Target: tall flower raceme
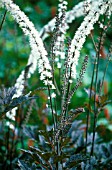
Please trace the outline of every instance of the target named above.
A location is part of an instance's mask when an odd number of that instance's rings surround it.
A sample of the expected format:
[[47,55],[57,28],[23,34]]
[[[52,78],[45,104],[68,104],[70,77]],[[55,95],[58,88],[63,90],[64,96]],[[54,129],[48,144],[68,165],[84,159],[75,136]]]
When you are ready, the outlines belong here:
[[[57,64],[57,68],[61,68],[61,63],[62,65],[61,60],[64,59],[65,59],[64,44],[65,37],[66,31],[68,28],[68,24],[67,26],[65,15],[66,17],[67,3],[65,0],[59,0],[60,4],[59,2],[58,9],[58,13],[56,17],[56,19],[55,28],[53,32],[53,36],[51,46],[51,51],[53,52],[51,52],[54,58],[53,59]],[[55,57],[56,55],[56,59]]]
[[[30,44],[32,51],[31,50],[30,60],[29,58],[28,65],[30,62],[34,63],[32,64],[32,68],[30,68],[30,73],[34,70],[33,65],[35,68],[35,60],[38,65],[38,68],[41,75],[41,81],[42,79],[45,84],[45,85],[49,85],[51,88],[55,88],[52,82],[52,76],[51,71],[52,69],[50,65],[49,61],[47,57],[47,52],[44,47],[42,40],[40,37],[38,32],[34,27],[33,23],[30,21],[29,20],[27,16],[21,11],[19,7],[12,2],[12,0],[1,0],[2,6],[2,7],[4,6],[10,13],[19,25],[23,31],[25,35],[29,36]],[[32,57],[32,62],[31,60]],[[36,59],[33,59],[34,58]],[[21,77],[22,79],[22,76]]]
[[[0,7],[5,7],[10,13],[22,29],[25,35],[29,36],[30,44],[32,50],[31,51],[30,57],[29,57],[27,65],[32,64],[30,68],[29,69],[28,77],[30,77],[32,73],[33,74],[36,69],[37,65],[38,65],[39,72],[40,74],[40,78],[44,83],[45,85],[49,85],[53,90],[55,87],[52,82],[52,78],[51,69],[52,69],[50,65],[49,61],[47,57],[47,52],[44,47],[43,43],[40,37],[38,32],[34,27],[33,23],[29,21],[29,20],[25,14],[21,11],[19,7],[12,2],[12,0],[1,0],[0,5],[2,6]],[[18,97],[22,94],[24,87],[24,71],[22,71],[22,72],[16,81],[15,88],[16,86],[16,94],[12,97]],[[13,120],[15,120],[15,117],[17,108],[13,108],[15,109],[12,109],[11,113],[7,112],[6,116]]]
[[[94,29],[94,25],[98,20],[101,14],[102,16],[110,6],[110,8],[111,8],[112,4],[112,0],[100,0],[94,3],[96,4],[96,5],[92,7],[88,14],[87,15],[84,19],[84,20],[81,25],[76,32],[74,37],[71,43],[71,46],[69,52],[70,63],[68,64],[72,65],[72,78],[76,78],[76,66],[78,65],[78,61],[80,54],[80,52],[86,39],[86,38],[90,33],[90,31]],[[112,9],[110,9],[109,8],[110,12]]]
[[[73,9],[67,12],[66,11],[65,19],[67,24],[68,24],[72,23],[75,19],[76,18],[80,17],[85,15],[84,8],[85,1],[83,2],[81,2],[74,6]],[[52,32],[55,26],[55,18],[53,19],[52,20],[47,23],[49,24],[47,24],[42,28],[40,32],[40,36],[41,36],[43,40],[48,37],[50,32]],[[89,8],[86,8],[86,12],[88,12],[93,4],[95,7],[95,2],[97,2],[97,0],[86,0],[86,4],[87,3],[89,4]],[[69,28],[69,24],[67,28],[68,30]]]

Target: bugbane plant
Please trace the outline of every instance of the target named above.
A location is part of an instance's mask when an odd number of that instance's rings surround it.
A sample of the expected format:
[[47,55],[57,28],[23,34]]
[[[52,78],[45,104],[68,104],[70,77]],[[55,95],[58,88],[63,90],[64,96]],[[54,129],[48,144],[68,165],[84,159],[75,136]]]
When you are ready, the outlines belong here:
[[[94,30],[94,24],[98,22],[100,16],[110,17],[112,9],[112,0],[89,0],[82,2],[75,6],[72,10],[67,12],[67,1],[59,0],[58,10],[55,19],[51,20],[41,31],[40,33],[36,30],[33,23],[28,18],[12,0],[1,0],[0,4],[2,8],[5,8],[12,16],[22,30],[25,35],[28,36],[31,49],[26,68],[22,71],[15,84],[16,92],[11,99],[20,97],[24,93],[25,83],[34,73],[37,67],[40,75],[39,79],[41,80],[46,87],[36,90],[47,90],[48,99],[44,106],[42,111],[46,114],[51,116],[51,126],[41,128],[37,128],[36,134],[34,134],[35,126],[31,129],[26,127],[25,125],[29,120],[32,110],[34,102],[32,102],[28,111],[27,110],[27,115],[21,114],[25,111],[20,108],[12,111],[12,118],[9,112],[5,115],[10,119],[7,125],[11,125],[11,119],[16,123],[18,117],[20,116],[20,120],[19,128],[24,129],[24,133],[28,135],[33,141],[37,141],[39,142],[37,147],[30,147],[30,150],[26,150],[22,149],[23,155],[30,155],[29,157],[25,156],[25,161],[21,161],[21,156],[18,162],[20,169],[28,169],[30,164],[31,168],[39,169],[37,168],[46,169],[55,169],[86,168],[86,163],[90,169],[96,167],[100,161],[100,167],[104,167],[105,162],[102,163],[102,159],[99,158],[98,161],[93,157],[94,149],[94,145],[97,139],[95,140],[97,116],[107,103],[111,103],[111,101],[105,102],[99,92],[99,102],[96,101],[97,83],[97,79],[96,77],[95,90],[93,97],[94,99],[94,109],[89,106],[86,108],[92,112],[94,112],[93,141],[89,140],[88,129],[86,131],[86,143],[82,133],[81,128],[83,129],[86,127],[80,127],[79,133],[74,124],[80,124],[78,121],[74,122],[77,116],[86,112],[84,106],[71,109],[70,106],[72,98],[77,90],[83,82],[83,78],[87,67],[89,57],[86,55],[83,60],[83,63],[78,62],[81,55],[81,51],[88,35]],[[67,36],[67,31],[69,28],[69,24],[77,17],[81,16],[84,15],[84,18],[81,24],[74,34],[72,39]],[[49,50],[47,51],[44,45],[43,41],[48,35],[51,30],[52,34]],[[16,134],[16,124],[13,127],[13,137],[19,138],[19,132]],[[5,163],[8,157],[10,157],[10,166],[12,163],[12,154],[6,154],[6,158]],[[77,65],[82,66],[78,74]],[[95,70],[99,71],[97,67],[93,70],[95,75]],[[100,48],[99,46],[98,57],[100,54]],[[75,129],[77,133],[73,134]],[[93,159],[95,163],[91,164]],[[91,94],[92,89],[91,87],[90,92]],[[87,93],[90,90],[86,90]],[[88,126],[88,120],[86,125]],[[89,95],[90,99],[91,95]],[[109,165],[110,167],[110,160]]]

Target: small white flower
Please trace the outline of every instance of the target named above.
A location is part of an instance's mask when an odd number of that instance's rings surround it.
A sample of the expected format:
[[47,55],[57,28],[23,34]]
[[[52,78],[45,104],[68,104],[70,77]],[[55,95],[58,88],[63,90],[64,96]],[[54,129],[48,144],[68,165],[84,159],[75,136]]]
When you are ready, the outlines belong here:
[[51,98],[56,98],[56,94],[54,92],[51,94]]
[[13,124],[8,121],[6,123],[6,127],[7,125],[10,129],[14,130],[15,128]]
[[48,85],[48,80],[44,80],[44,84],[47,85]]
[[63,4],[66,5],[69,3],[67,1],[63,1]]
[[46,108],[48,108],[48,104],[46,104]]
[[44,80],[45,79],[45,75],[41,74],[40,79],[40,80]]
[[61,56],[60,54],[61,59],[65,59],[65,53],[63,52],[61,52]]
[[63,2],[63,0],[59,0],[59,2]]
[[57,89],[56,88],[52,83],[51,87],[52,86],[51,88],[53,89]]
[[55,58],[55,61],[58,62],[59,60],[59,58]]
[[69,80],[70,85],[73,81],[74,80]]
[[60,69],[62,64],[58,62],[57,64],[57,68],[59,68]]
[[100,24],[100,28],[103,28],[104,26],[101,22]]

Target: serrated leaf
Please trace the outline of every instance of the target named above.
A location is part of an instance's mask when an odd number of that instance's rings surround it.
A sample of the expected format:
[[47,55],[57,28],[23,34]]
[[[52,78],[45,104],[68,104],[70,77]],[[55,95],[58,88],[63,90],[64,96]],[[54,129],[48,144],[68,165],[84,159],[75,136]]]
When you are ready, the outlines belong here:
[[85,107],[87,108],[89,112],[93,113],[93,111],[92,106],[87,103],[85,103]]
[[35,134],[33,130],[34,129],[32,129],[29,127],[24,127],[23,130],[24,134],[30,138],[34,140],[35,140]]
[[31,170],[28,166],[27,164],[26,164],[22,161],[18,160],[18,165],[21,169],[22,170]]
[[61,142],[61,148],[65,147],[70,141],[70,138],[68,137],[66,137],[64,141]]
[[109,150],[110,155],[112,155],[112,143],[110,143],[108,147],[108,152]]
[[53,155],[53,153],[47,152],[42,151],[35,147],[30,147],[32,151],[33,155],[32,156],[36,161],[40,163],[40,165],[44,167],[44,166],[49,167],[51,167],[51,163],[50,165],[49,160]]
[[22,152],[27,153],[31,155],[32,155],[32,152],[29,150],[21,149]]
[[[105,142],[107,142],[111,141],[110,135],[111,137],[112,135],[112,131],[111,131],[104,125],[99,125],[96,129],[96,130],[101,137],[102,137]],[[108,135],[107,136],[107,134],[108,134]]]
[[45,141],[49,143],[49,138],[51,137],[52,139],[53,134],[53,130],[49,131],[44,130],[40,130],[39,129],[38,134],[43,136],[45,139]]
[[99,96],[99,101],[102,106],[108,99],[108,95],[101,95],[103,96]]
[[52,157],[54,156],[54,153],[52,152],[47,152],[43,154],[42,153],[42,158],[47,161]]
[[72,155],[69,160],[69,161],[66,162],[66,166],[67,168],[71,168],[77,165],[81,162],[86,160],[87,159],[85,155],[84,157],[82,154],[75,154],[77,155]]
[[61,162],[63,159],[68,158],[69,158],[69,155],[64,153],[61,154],[63,155],[58,156],[57,154],[54,158],[54,163]]
[[95,157],[91,157],[90,162],[91,165],[95,165],[97,162]]
[[109,153],[107,147],[104,145],[102,145],[101,148],[101,150],[105,157],[109,157]]
[[84,139],[83,135],[80,135],[78,139],[78,145],[79,147],[83,147],[84,145]]
[[21,96],[17,98],[12,99],[10,102],[10,103],[5,104],[1,106],[0,107],[0,113],[1,111],[0,120],[4,115],[5,117],[5,113],[11,110],[24,102],[25,102],[29,100],[37,98],[37,96],[32,97],[28,97],[28,95],[24,95],[26,96]]
[[87,164],[85,168],[85,170],[93,170],[93,166],[89,164]]

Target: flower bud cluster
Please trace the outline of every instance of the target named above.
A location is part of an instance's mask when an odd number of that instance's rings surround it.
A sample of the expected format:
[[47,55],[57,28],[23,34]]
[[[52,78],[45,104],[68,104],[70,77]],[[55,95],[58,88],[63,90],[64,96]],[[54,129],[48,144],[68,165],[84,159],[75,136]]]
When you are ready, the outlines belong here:
[[[67,24],[72,23],[75,19],[76,18],[83,16],[85,14],[84,9],[84,2],[81,2],[79,3],[73,7],[73,9],[67,12],[66,13],[65,19]],[[53,31],[53,30],[55,26],[55,19],[52,19],[52,20],[48,22],[48,24],[44,26],[40,32],[40,35],[42,38],[43,39],[47,38],[49,35],[48,33]],[[88,3],[90,7],[95,4],[92,3],[94,3],[98,0],[87,0],[86,3]],[[70,28],[69,27],[68,24],[66,30]],[[88,13],[89,8],[87,8],[86,10]],[[57,10],[60,11],[60,9]],[[64,7],[65,9],[65,6]]]
[[[56,18],[56,29],[54,31],[55,36],[54,41],[53,51],[53,55],[60,58],[60,60],[63,59],[65,59],[64,46],[64,42],[66,31],[68,27],[67,22],[66,24],[65,14],[66,16],[67,2],[65,1],[59,1],[61,2],[58,6],[58,14]],[[57,68],[61,68],[62,65],[61,64],[58,60],[54,60],[57,61]]]

